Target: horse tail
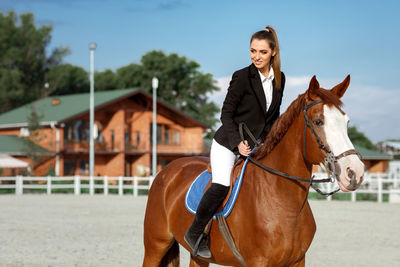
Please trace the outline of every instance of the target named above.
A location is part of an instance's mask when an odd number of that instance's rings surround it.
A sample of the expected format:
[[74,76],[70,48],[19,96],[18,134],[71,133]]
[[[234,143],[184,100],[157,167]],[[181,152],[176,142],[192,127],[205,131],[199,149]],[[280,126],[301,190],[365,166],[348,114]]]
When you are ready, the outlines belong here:
[[179,246],[178,242],[174,240],[172,245],[162,259],[160,263],[159,267],[179,267],[180,263],[179,250]]

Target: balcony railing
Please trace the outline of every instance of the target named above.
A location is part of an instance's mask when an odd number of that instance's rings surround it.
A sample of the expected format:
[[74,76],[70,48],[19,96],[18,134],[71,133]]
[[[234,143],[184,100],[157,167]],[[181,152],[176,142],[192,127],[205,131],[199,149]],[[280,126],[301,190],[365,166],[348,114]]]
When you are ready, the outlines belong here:
[[149,150],[150,147],[148,142],[142,142],[138,143],[130,141],[126,142],[125,143],[125,151],[130,152],[139,152]]
[[[89,150],[89,142],[85,141],[65,141],[64,144],[64,149],[65,151],[74,152],[88,152]],[[95,141],[95,151],[116,152],[121,151],[120,142],[115,142],[113,143],[104,141],[102,142]]]

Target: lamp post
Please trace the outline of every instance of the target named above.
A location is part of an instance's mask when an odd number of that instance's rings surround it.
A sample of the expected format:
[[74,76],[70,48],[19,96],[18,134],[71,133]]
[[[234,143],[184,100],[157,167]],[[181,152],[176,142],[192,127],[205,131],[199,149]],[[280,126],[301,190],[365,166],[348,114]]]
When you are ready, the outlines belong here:
[[90,195],[94,195],[94,161],[95,157],[94,152],[94,126],[93,128],[94,122],[94,52],[96,48],[96,44],[92,42],[89,46],[90,50],[90,123],[89,121],[90,127],[90,134],[89,141],[90,139],[89,154],[89,159],[90,191]]
[[157,115],[157,95],[158,81],[157,77],[154,76],[152,80],[153,96],[153,114],[152,135],[152,172],[153,178],[155,178],[157,171],[157,149],[156,151],[157,143],[157,123],[156,119]]

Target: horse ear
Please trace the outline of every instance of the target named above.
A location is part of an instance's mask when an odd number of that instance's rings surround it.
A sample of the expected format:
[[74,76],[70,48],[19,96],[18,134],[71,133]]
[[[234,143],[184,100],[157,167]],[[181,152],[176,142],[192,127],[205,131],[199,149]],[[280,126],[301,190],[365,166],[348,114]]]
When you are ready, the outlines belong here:
[[338,96],[340,99],[343,96],[347,89],[350,83],[350,73],[344,80],[343,82],[337,85],[331,89],[331,93],[332,92]]
[[314,75],[311,80],[309,86],[308,90],[307,91],[308,98],[312,100],[316,100],[318,96],[317,95],[317,91],[320,87],[319,82],[317,80],[315,75]]

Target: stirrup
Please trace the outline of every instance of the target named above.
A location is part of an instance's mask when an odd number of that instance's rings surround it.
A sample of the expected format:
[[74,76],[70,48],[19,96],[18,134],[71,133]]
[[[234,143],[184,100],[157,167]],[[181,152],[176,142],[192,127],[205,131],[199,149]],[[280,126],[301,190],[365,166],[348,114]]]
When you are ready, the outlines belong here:
[[[190,254],[194,257],[198,257],[199,256],[205,258],[211,258],[212,256],[212,255],[209,249],[209,241],[208,243],[209,239],[207,234],[203,232],[197,239],[193,246],[192,247],[192,242],[189,242],[190,237],[186,237],[186,235],[185,233],[184,239],[189,246],[192,250],[193,252]],[[203,251],[202,252],[207,252],[207,255],[199,255],[200,246],[202,245],[202,242],[206,242],[207,243],[203,245],[205,245],[208,251],[209,252]],[[202,240],[205,238],[207,238],[207,240]],[[203,250],[205,249],[204,247]]]
[[197,257],[199,255],[197,254],[199,249],[200,244],[204,237],[209,237],[204,233],[205,232],[201,233],[196,242],[193,248],[193,257]]

